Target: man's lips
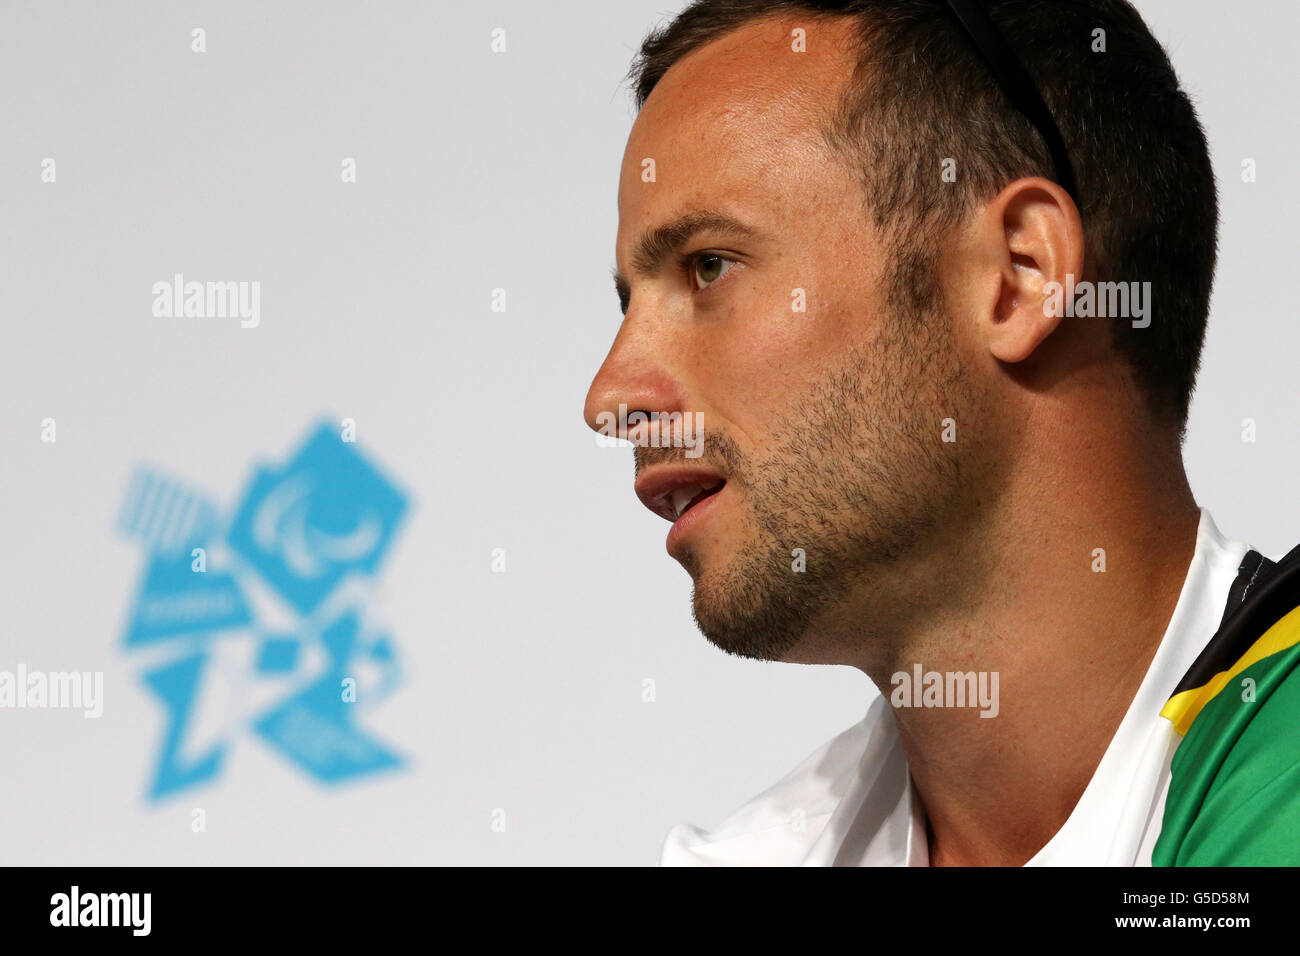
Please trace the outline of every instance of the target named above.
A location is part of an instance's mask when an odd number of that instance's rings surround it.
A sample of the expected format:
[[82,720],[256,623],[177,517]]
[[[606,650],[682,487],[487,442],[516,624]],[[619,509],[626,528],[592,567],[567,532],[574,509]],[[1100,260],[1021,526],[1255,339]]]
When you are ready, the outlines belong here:
[[647,469],[638,476],[635,485],[635,491],[638,497],[647,508],[670,522],[674,522],[692,507],[721,490],[727,480],[715,472],[700,467],[665,465]]

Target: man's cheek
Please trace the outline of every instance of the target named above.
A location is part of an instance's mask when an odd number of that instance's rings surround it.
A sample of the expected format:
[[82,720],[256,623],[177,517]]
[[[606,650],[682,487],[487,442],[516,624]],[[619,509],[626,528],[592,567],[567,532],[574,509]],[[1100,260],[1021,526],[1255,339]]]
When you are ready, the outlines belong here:
[[785,418],[796,398],[804,394],[825,374],[826,369],[841,361],[846,348],[844,337],[827,337],[822,329],[803,327],[798,320],[788,320],[778,327],[754,328],[746,337],[720,353],[702,366],[711,396],[720,408],[728,408],[741,418],[768,420],[773,413]]

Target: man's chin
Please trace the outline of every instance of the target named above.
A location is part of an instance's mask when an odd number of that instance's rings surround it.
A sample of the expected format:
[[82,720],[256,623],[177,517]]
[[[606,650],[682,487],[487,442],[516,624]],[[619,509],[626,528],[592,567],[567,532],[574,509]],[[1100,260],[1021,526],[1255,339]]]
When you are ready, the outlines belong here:
[[803,608],[791,600],[794,595],[777,593],[779,588],[731,573],[702,572],[693,574],[692,611],[697,626],[709,642],[728,654],[755,660],[787,661],[808,629],[809,622]]

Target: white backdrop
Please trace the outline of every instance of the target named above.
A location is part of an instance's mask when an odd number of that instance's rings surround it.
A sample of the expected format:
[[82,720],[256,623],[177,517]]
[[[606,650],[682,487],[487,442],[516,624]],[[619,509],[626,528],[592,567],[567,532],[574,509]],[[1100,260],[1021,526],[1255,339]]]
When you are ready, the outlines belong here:
[[[683,819],[710,826],[861,715],[873,690],[857,671],[745,663],[713,650],[690,623],[688,578],[662,551],[666,525],[634,500],[630,450],[598,448],[581,421],[581,401],[621,319],[611,285],[617,171],[634,110],[620,81],[645,30],[676,9],[641,0],[549,3],[7,3],[0,10],[2,319],[0,670],[103,671],[103,716],[53,709],[0,709],[0,864],[273,863],[652,864],[668,826]],[[337,430],[354,421],[357,451],[406,501],[406,510],[360,601],[396,650],[397,688],[358,712],[357,723],[402,765],[325,783],[254,733],[253,666],[239,654],[300,621],[267,595],[249,593],[257,626],[215,636],[182,751],[224,746],[220,767],[192,785],[150,796],[168,714],[143,677],[168,648],[123,644],[145,563],[142,543],[118,527],[135,469],[168,476],[232,517],[256,467],[283,468],[320,421]],[[1187,450],[1194,490],[1225,532],[1276,554],[1300,540],[1300,510],[1292,485],[1300,457],[1294,359],[1300,340],[1290,282],[1297,251],[1297,6],[1284,0],[1138,2],[1199,106],[1213,148],[1223,207],[1221,270]],[[260,324],[242,329],[238,317],[156,317],[152,284],[174,277],[260,283]],[[1243,159],[1256,160],[1258,182],[1241,182]],[[1244,418],[1256,420],[1257,442],[1241,441]],[[505,29],[506,52],[491,51],[493,29]],[[206,53],[192,51],[194,28],[206,30]],[[494,289],[505,289],[505,312],[492,311]]]

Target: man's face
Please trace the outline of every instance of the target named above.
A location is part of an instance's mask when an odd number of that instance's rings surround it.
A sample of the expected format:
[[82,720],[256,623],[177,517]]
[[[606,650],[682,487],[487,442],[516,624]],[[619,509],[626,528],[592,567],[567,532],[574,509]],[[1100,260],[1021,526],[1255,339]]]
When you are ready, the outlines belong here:
[[[770,660],[836,660],[836,647],[817,631],[847,608],[876,594],[908,554],[923,546],[952,504],[957,472],[956,445],[942,442],[943,418],[956,416],[969,391],[944,317],[904,305],[895,277],[900,262],[865,214],[863,187],[851,166],[825,146],[819,130],[851,70],[847,23],[774,20],[744,27],[690,54],[666,73],[644,105],[630,135],[620,173],[616,261],[630,294],[622,327],[586,398],[586,417],[595,429],[620,410],[701,415],[704,453],[690,458],[682,447],[637,447],[637,494],[648,506],[674,521],[667,548],[694,579],[693,613],[706,637],[728,652]],[[646,247],[642,238],[665,226],[716,215],[741,223],[744,229],[709,223]],[[792,52],[790,30],[798,25],[809,32],[808,52]],[[642,427],[632,440],[655,434]]]

